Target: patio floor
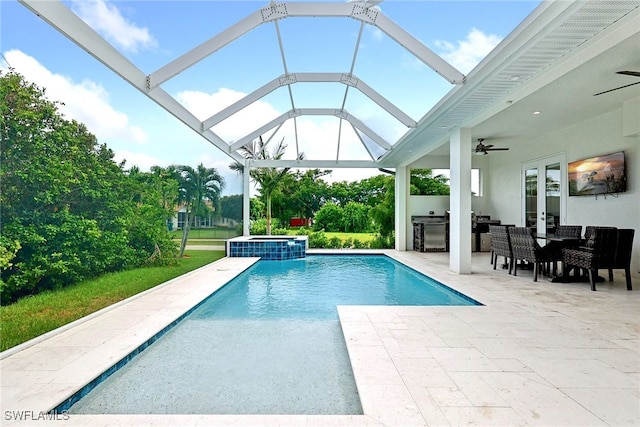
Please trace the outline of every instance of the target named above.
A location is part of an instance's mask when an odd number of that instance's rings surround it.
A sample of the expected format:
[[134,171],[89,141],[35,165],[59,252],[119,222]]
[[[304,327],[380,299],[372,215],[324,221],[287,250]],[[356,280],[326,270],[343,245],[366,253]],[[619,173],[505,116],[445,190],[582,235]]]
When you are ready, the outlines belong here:
[[[242,425],[277,426],[416,426],[427,425],[636,426],[640,425],[640,279],[634,274],[635,291],[627,292],[623,276],[616,272],[615,281],[599,283],[597,292],[590,291],[588,283],[552,283],[545,279],[533,283],[531,272],[524,271],[516,278],[501,270],[491,270],[488,253],[474,253],[472,275],[458,275],[449,271],[448,254],[388,251],[389,255],[485,304],[480,307],[397,307],[343,306],[338,309],[364,413],[360,416],[278,415],[72,415],[68,417],[59,413],[57,425],[73,426],[158,425],[238,426]],[[3,425],[48,425],[40,411],[50,410],[255,261],[247,258],[226,258],[98,313],[30,346],[3,353],[0,367],[2,377],[1,400]]]

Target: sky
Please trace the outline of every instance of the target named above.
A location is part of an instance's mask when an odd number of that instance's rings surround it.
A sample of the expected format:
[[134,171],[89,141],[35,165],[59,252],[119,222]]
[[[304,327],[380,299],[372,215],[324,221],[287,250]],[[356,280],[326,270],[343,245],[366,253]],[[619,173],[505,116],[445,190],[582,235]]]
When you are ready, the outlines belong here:
[[[286,72],[352,72],[418,122],[453,86],[377,28],[366,24],[360,37],[360,22],[347,18],[290,18],[258,27],[161,86],[202,120]],[[116,161],[126,160],[126,167],[135,165],[146,171],[154,165],[184,164],[194,166],[201,164],[218,169],[226,181],[225,195],[242,193],[242,179],[228,167],[232,159],[212,145],[15,0],[0,0],[0,69],[13,68],[28,80],[45,89],[48,99],[61,102],[60,111],[66,118],[80,121],[102,142],[114,151]],[[111,43],[143,72],[149,74],[253,12],[267,5],[268,1],[64,0],[65,4]],[[386,0],[375,7],[464,74],[468,73],[538,5],[540,1],[418,1]],[[280,88],[211,129],[226,141],[235,141],[292,108],[292,98],[296,108],[315,107],[344,108],[392,144],[409,130],[357,90],[350,89],[345,101],[345,86],[340,84],[296,83],[290,90]],[[349,126],[340,126],[340,120],[334,117],[303,117],[296,120],[299,135],[298,148],[308,159],[335,159],[339,149],[340,159],[369,160],[369,155]],[[357,180],[380,173],[369,169],[334,169],[328,181]],[[288,120],[273,138],[284,139],[289,148],[285,157],[294,158],[296,154],[293,120]],[[284,56],[279,50],[278,31],[281,37]]]

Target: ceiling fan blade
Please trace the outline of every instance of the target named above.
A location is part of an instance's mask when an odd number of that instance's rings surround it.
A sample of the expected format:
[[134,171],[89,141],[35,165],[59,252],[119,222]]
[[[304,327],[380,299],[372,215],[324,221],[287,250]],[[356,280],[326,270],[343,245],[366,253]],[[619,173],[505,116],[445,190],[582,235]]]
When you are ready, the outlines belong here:
[[596,96],[600,95],[614,91],[621,89],[638,84],[640,84],[640,81],[633,83],[622,86],[612,89],[597,93],[592,96]]
[[505,151],[509,150],[509,148],[487,148],[487,151]]
[[638,77],[640,77],[640,71],[619,71],[615,74],[628,75]]

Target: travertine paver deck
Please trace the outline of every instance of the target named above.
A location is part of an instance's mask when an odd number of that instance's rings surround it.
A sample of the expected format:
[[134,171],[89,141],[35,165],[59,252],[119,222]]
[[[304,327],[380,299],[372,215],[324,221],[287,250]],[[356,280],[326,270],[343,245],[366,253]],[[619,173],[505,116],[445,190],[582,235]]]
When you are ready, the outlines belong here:
[[[600,284],[596,293],[589,290],[588,284],[534,283],[526,270],[518,278],[490,267],[487,253],[474,254],[473,275],[456,275],[448,270],[448,254],[424,254],[392,251],[388,254],[485,304],[480,307],[339,307],[339,313],[364,412],[364,416],[214,415],[74,415],[58,425],[259,425],[332,426],[388,425],[398,426],[431,425],[640,426],[640,282],[634,274],[635,291],[626,291],[623,278]],[[221,285],[210,282],[224,282],[248,266],[249,259],[226,259],[115,308],[40,343],[1,360],[3,425],[11,422],[5,411],[47,411],[73,392],[73,387],[99,374],[130,348],[136,346]],[[30,421],[31,425],[47,425],[45,421]]]

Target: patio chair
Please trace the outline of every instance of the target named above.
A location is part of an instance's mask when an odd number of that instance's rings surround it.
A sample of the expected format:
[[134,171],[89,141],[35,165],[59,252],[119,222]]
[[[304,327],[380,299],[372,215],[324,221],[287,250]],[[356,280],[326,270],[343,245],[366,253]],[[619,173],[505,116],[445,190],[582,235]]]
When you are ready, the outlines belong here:
[[505,260],[504,265],[508,267],[508,273],[511,274],[513,265],[513,256],[509,236],[509,228],[514,226],[512,225],[489,225],[489,232],[491,236],[491,261],[493,265],[493,269],[495,270],[497,265],[497,260],[499,256],[503,256]]
[[554,237],[562,239],[569,239],[566,241],[560,242],[552,240],[547,243],[547,247],[551,254],[553,275],[556,275],[557,271],[557,262],[562,261],[562,249],[571,246],[577,246],[581,243],[582,233],[582,225],[559,225],[556,229]]
[[614,264],[616,250],[618,231],[615,227],[587,227],[589,238],[584,245],[576,248],[567,248],[562,250],[563,276],[567,278],[571,268],[587,269],[592,292],[596,290],[596,280],[598,276],[598,270]]
[[539,245],[534,237],[534,233],[532,229],[525,227],[514,227],[509,230],[509,234],[513,255],[514,263],[513,274],[517,276],[518,261],[526,261],[533,264],[533,269],[534,281],[537,281],[540,270],[544,271],[544,265],[552,261],[551,252]]
[[582,225],[559,225],[556,230],[555,235],[556,237],[567,238],[571,238],[580,239],[582,235]]
[[627,290],[632,290],[631,275],[630,267],[635,229],[618,229],[615,254],[612,264],[608,265],[602,265],[603,268],[607,268],[609,273],[609,281],[613,281],[613,269],[624,269],[625,271]]
[[584,238],[585,242],[589,240],[593,234],[593,233],[595,229],[617,229],[616,227],[606,226],[587,226],[585,227],[585,231]]

